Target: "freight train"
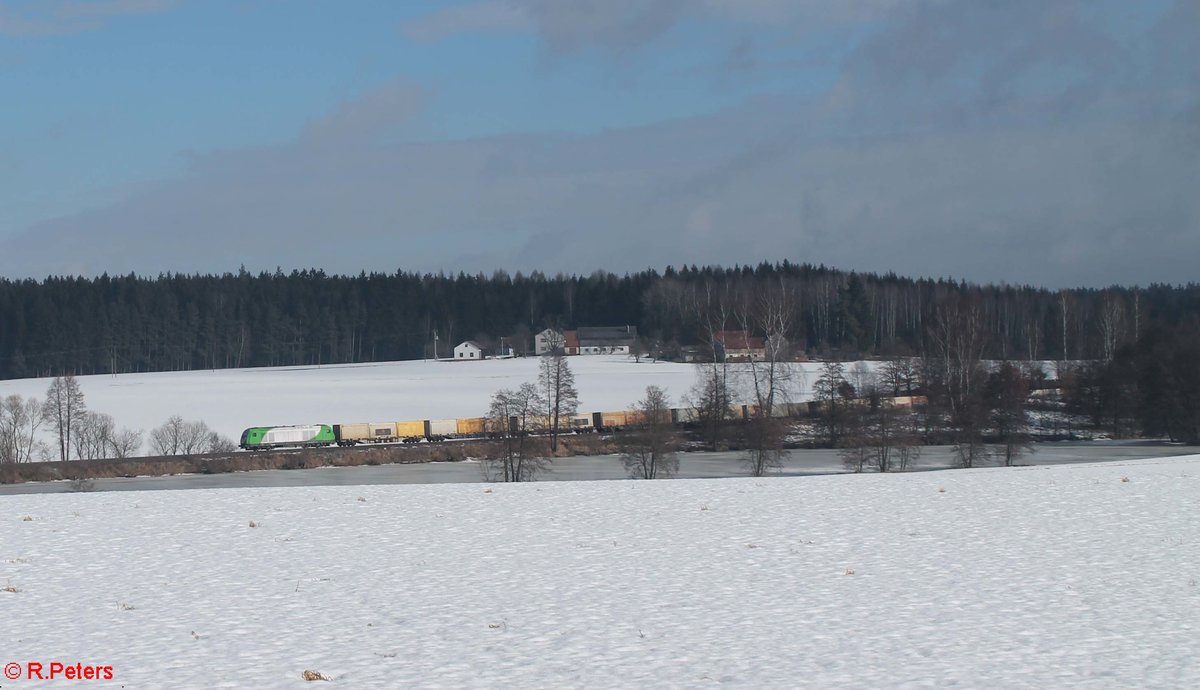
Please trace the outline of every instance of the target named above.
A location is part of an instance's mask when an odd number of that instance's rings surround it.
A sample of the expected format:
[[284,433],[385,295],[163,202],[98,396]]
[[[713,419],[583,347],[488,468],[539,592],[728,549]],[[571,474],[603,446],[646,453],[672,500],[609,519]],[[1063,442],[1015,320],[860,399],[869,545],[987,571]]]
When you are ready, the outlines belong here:
[[[452,439],[486,438],[498,435],[487,418],[458,418],[386,422],[250,427],[243,431],[239,445],[244,450],[261,450],[290,447],[350,446],[375,443],[404,443],[437,442]],[[560,433],[614,432],[636,425],[642,421],[641,413],[634,411],[613,411],[571,415],[560,418]],[[672,422],[681,426],[693,422],[698,418],[695,408],[671,409]],[[533,433],[545,432],[551,426],[547,418],[537,417],[526,421],[526,429]],[[731,416],[743,417],[753,412],[744,406],[731,408]],[[509,420],[510,429],[516,430],[516,418]]]
[[[498,435],[487,418],[471,418],[411,420],[411,421],[250,427],[242,433],[239,445],[244,450],[261,450],[290,447],[349,446],[374,443],[404,443],[437,442],[453,439],[488,438]],[[629,410],[575,414],[560,418],[560,433],[618,432],[644,422],[642,412]],[[813,413],[814,403],[775,404],[772,417],[794,417]],[[686,428],[699,422],[699,411],[695,408],[672,408],[670,412],[673,425]],[[758,407],[751,405],[736,405],[729,408],[729,419],[748,419],[756,415]],[[898,408],[924,404],[924,396],[889,398],[887,403]],[[526,429],[532,433],[541,433],[550,428],[549,418],[536,417],[526,422]],[[509,420],[509,430],[517,430],[517,424],[515,418]]]
[[[455,418],[384,422],[250,427],[243,431],[239,446],[247,451],[289,447],[349,446],[373,443],[403,443],[436,442],[452,439],[484,438],[496,435],[486,418]],[[597,430],[615,430],[635,423],[636,412],[608,412],[602,413],[571,415],[560,419],[560,431],[564,433],[585,433]],[[550,427],[547,419],[537,418],[526,424],[529,429],[544,430]],[[516,429],[515,420],[510,420],[510,427]]]

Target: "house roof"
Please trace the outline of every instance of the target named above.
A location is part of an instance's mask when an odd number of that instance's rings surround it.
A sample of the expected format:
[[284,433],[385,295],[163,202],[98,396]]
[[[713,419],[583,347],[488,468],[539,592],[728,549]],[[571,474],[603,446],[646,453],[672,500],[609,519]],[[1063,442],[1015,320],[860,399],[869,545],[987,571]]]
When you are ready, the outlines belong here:
[[464,341],[458,345],[456,349],[468,346],[478,349],[482,350],[482,348],[479,344],[474,341]]
[[585,347],[625,345],[631,345],[637,337],[637,328],[633,326],[606,326],[602,327],[579,327],[576,332],[579,344]]
[[751,336],[745,331],[722,331],[715,334],[714,339],[727,349],[736,350],[758,350],[765,349],[765,345],[764,341],[761,337]]

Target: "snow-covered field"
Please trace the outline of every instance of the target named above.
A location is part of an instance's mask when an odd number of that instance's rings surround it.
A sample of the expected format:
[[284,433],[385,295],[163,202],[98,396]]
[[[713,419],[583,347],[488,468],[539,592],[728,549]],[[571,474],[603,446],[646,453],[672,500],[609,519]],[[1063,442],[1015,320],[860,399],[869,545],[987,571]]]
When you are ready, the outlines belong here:
[[[0,591],[0,663],[59,662],[112,665],[115,680],[88,687],[310,687],[300,675],[310,669],[332,678],[331,686],[359,688],[430,687],[1044,687],[1200,688],[1200,456],[1118,463],[910,474],[751,479],[246,489],[13,496],[0,500],[0,583],[13,591]],[[20,680],[11,687],[51,687],[55,684]]]
[[[475,417],[486,415],[491,397],[496,391],[536,380],[539,360],[534,357],[470,362],[412,361],[370,364],[87,376],[78,377],[88,408],[112,415],[119,426],[149,431],[173,415],[204,422],[221,434],[236,440],[247,426]],[[682,398],[695,382],[695,365],[632,359],[624,356],[590,356],[569,358],[579,390],[581,411],[627,410],[642,397],[648,384],[666,388],[674,406],[684,406]],[[0,397],[13,394],[44,399],[50,379],[27,379],[0,382]],[[805,363],[795,379],[793,400],[803,400],[816,378],[817,364]]]

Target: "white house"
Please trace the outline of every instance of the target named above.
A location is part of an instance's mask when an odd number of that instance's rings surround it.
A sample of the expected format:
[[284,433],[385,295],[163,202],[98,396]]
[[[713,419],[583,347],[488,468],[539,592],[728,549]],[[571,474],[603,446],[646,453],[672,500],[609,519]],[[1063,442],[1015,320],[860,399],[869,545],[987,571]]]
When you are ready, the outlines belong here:
[[539,356],[555,350],[562,349],[565,345],[565,339],[563,333],[548,328],[535,335],[535,354]]
[[473,341],[465,341],[454,348],[454,357],[455,361],[464,360],[479,360],[483,358],[483,352],[481,347]]

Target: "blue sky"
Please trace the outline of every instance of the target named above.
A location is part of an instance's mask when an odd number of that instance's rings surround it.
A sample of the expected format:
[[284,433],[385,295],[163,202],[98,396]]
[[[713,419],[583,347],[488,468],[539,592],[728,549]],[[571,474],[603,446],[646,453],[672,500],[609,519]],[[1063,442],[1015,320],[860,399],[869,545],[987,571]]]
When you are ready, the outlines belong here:
[[[1188,253],[1200,249],[1200,210],[1187,181],[1197,179],[1200,4],[1183,1],[769,0],[476,0],[417,3],[299,0],[0,0],[0,271],[7,276],[320,267],[330,270],[634,270],[671,264],[793,259],[866,270],[1050,285],[1194,280]],[[372,246],[369,252],[330,251],[339,242]]]

